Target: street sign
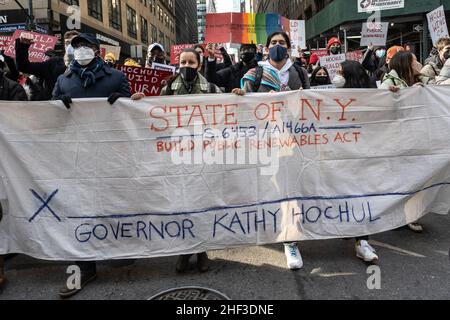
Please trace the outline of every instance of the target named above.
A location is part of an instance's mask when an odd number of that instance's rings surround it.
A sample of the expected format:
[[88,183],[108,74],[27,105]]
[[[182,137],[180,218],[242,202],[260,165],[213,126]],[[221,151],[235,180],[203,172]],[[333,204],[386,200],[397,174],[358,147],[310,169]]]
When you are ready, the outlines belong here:
[[414,31],[418,32],[422,32],[424,30],[423,25],[414,25],[413,27]]

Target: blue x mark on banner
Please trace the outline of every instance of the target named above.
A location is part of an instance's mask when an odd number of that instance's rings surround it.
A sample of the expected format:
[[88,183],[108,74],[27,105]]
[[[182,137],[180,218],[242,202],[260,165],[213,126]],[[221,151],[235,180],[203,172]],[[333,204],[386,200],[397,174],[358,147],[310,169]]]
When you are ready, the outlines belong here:
[[61,221],[61,220],[57,214],[53,211],[49,204],[53,197],[57,194],[59,190],[57,189],[45,200],[35,191],[33,189],[29,189],[34,196],[36,198],[42,202],[43,203],[40,207],[33,215],[29,220],[29,222],[31,222],[45,209],[43,208],[47,208],[60,223]]

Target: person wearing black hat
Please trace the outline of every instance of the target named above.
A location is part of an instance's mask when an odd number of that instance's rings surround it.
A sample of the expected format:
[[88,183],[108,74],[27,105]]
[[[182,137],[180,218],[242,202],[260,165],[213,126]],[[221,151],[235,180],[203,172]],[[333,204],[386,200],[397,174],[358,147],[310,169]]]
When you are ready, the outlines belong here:
[[[111,105],[120,97],[131,97],[130,86],[124,74],[118,70],[112,69],[101,59],[99,50],[100,44],[94,35],[90,34],[81,34],[73,39],[72,38],[71,44],[74,49],[74,59],[70,64],[68,70],[58,78],[53,94],[53,98],[62,100],[68,109],[70,108],[71,98],[79,98],[108,97],[108,101]],[[80,291],[88,283],[96,279],[96,261],[77,261],[76,264],[81,270],[81,288],[67,288],[67,284],[60,290],[59,294],[63,299],[72,296]]]
[[[23,33],[20,38],[16,40],[15,46],[16,54],[16,62],[18,70],[26,74],[34,75],[40,78],[43,85],[43,92],[39,95],[39,99],[44,100],[50,100],[52,97],[52,92],[58,77],[65,72],[66,68],[63,57],[58,56],[54,56],[43,62],[30,62],[28,52],[33,40],[33,35],[30,33]],[[64,34],[64,44],[67,52],[71,40],[80,33],[72,29]]]
[[72,40],[71,44],[74,49],[74,59],[70,64],[66,72],[58,78],[53,93],[53,99],[61,99],[66,102],[66,107],[70,107],[70,102],[68,98],[82,98],[109,97],[108,101],[112,104],[120,97],[130,97],[130,85],[123,72],[111,68],[104,62],[100,56],[100,43],[93,34],[81,34]]

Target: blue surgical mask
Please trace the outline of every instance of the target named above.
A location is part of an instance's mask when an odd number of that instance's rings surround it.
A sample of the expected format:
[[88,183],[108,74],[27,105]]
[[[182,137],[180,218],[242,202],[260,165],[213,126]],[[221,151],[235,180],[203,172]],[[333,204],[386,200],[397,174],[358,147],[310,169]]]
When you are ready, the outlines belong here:
[[382,58],[386,55],[386,50],[382,49],[381,50],[377,50],[376,52],[376,56],[381,59]]
[[269,55],[270,59],[276,62],[280,62],[284,60],[288,57],[288,49],[280,45],[277,45],[269,49]]

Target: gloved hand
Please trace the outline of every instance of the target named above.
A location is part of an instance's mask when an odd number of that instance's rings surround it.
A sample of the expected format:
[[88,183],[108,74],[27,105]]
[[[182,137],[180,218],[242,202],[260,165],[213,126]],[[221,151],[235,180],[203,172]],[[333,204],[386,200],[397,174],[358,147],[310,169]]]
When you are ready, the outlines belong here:
[[61,100],[67,109],[69,110],[71,107],[72,100],[71,97],[63,95],[58,97],[58,100]]
[[119,93],[115,92],[113,93],[109,96],[107,101],[112,105],[122,96]]

